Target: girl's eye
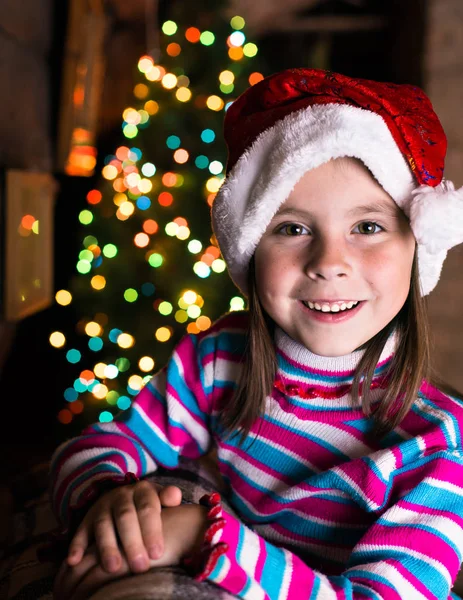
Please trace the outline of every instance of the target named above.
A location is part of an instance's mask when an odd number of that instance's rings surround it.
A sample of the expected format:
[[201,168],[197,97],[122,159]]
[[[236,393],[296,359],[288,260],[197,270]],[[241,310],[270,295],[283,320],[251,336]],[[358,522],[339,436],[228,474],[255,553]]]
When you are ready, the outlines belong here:
[[307,228],[306,228],[301,225],[294,223],[290,223],[281,226],[278,231],[278,233],[289,236],[298,236],[307,234],[308,232]]
[[[361,222],[354,230],[358,228],[360,233],[362,234],[369,235],[377,233],[380,231],[384,231],[382,227],[376,223],[374,222]],[[378,230],[374,229],[378,227]]]

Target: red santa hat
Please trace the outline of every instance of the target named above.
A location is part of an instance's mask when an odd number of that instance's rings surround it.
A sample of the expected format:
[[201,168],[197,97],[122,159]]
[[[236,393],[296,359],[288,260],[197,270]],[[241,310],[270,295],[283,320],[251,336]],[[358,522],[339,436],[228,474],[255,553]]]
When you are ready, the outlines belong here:
[[271,75],[248,89],[229,107],[225,117],[224,132],[228,150],[227,174],[212,206],[212,226],[233,282],[246,294],[248,264],[270,221],[304,173],[332,159],[344,156],[359,158],[408,217],[418,246],[418,260],[422,296],[429,294],[437,284],[448,249],[463,242],[463,187],[456,192],[452,183],[443,179],[447,145],[446,136],[430,101],[423,91],[415,86],[356,79],[340,74],[316,69],[297,68]]

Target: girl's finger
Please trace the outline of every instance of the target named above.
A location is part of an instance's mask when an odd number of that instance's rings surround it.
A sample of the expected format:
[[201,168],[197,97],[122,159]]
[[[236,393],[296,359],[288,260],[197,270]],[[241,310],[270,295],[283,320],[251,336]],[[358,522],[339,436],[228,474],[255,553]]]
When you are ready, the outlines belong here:
[[164,487],[159,490],[159,498],[162,506],[168,507],[172,507],[180,505],[182,500],[182,492],[180,488],[173,485],[168,486]]
[[[131,570],[134,572],[145,572],[149,567],[149,561],[141,532],[139,520],[132,494],[122,493],[113,502],[112,507],[114,520],[119,537],[121,546],[124,551]],[[159,500],[155,490],[151,488],[153,498],[159,505]],[[131,489],[138,488],[141,484],[137,484]]]
[[150,486],[138,486],[134,492],[134,502],[137,512],[143,543],[147,551],[149,558],[155,560],[162,556],[164,549],[164,544],[162,531],[161,510],[161,503],[156,491]]
[[79,563],[78,565],[71,567],[64,561],[54,581],[54,587],[53,596],[55,600],[69,600],[81,580],[85,577],[88,572],[98,565],[98,558],[95,551],[85,555]]
[[95,541],[97,547],[101,565],[109,573],[114,573],[120,568],[122,559],[119,547],[112,513],[109,506],[95,518],[93,525]]
[[67,563],[71,566],[77,565],[82,559],[89,545],[89,541],[91,530],[90,522],[85,518],[77,530],[69,546],[67,558]]

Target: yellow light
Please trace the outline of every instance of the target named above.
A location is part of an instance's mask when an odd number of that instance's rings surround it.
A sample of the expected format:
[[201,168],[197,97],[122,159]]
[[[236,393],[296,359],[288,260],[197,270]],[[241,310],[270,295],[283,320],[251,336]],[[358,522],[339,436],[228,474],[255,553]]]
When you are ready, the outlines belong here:
[[161,327],[156,330],[155,335],[156,339],[161,342],[165,342],[169,340],[171,336],[171,332],[169,328],[165,327]]
[[101,362],[96,364],[93,370],[96,376],[100,379],[104,379],[105,377],[105,370],[108,364]]
[[192,290],[186,290],[182,296],[182,298],[187,305],[187,306],[195,303],[198,296],[197,293]]
[[153,186],[152,182],[148,179],[145,178],[140,181],[138,185],[138,189],[144,194],[148,193],[152,190]]
[[220,188],[224,178],[215,177],[211,177],[206,183],[206,189],[211,193],[217,193]]
[[193,319],[195,319],[199,317],[201,313],[201,309],[195,304],[193,304],[188,307],[187,312],[188,316]]
[[180,87],[176,92],[176,97],[178,100],[182,102],[186,102],[190,100],[192,95],[191,91],[186,87]]
[[145,356],[140,359],[138,364],[141,371],[145,372],[149,372],[152,371],[155,365],[155,362],[151,357]]
[[63,333],[56,331],[49,336],[49,341],[52,346],[56,348],[60,348],[64,346],[66,342],[66,339]]
[[128,380],[128,385],[133,389],[138,391],[141,390],[144,385],[144,381],[143,378],[137,375],[132,375]]
[[180,148],[175,151],[173,156],[175,161],[180,164],[183,164],[187,162],[189,157],[189,153],[185,150]]
[[190,232],[191,233],[189,228],[185,226],[180,226],[177,232],[176,237],[180,240],[186,240],[190,236]]
[[125,333],[121,333],[117,338],[117,344],[122,348],[129,348],[133,346],[135,342],[135,340],[132,335]]
[[145,74],[146,79],[147,79],[152,82],[161,80],[162,78],[165,74],[165,70],[163,67],[155,66],[152,69]]
[[130,216],[125,215],[118,209],[116,213],[116,216],[118,220],[122,221],[126,221],[129,217]]
[[138,68],[141,73],[146,73],[152,69],[154,64],[154,62],[152,58],[148,56],[144,56],[142,57],[141,57],[138,63]]
[[212,263],[211,267],[213,271],[217,273],[221,273],[225,271],[226,267],[226,266],[225,262],[221,259],[217,259],[212,262]]
[[101,400],[105,399],[107,394],[109,390],[107,386],[103,384],[99,383],[93,387],[92,392],[93,395],[96,399]]
[[173,89],[177,84],[177,78],[174,74],[170,73],[167,73],[162,79],[162,84],[164,88],[169,89]]
[[118,172],[117,168],[113,165],[106,165],[102,170],[102,174],[104,178],[108,180],[112,180],[116,178],[118,174]]
[[119,208],[120,213],[126,217],[127,218],[133,214],[135,209],[135,207],[133,203],[129,201],[125,201],[127,202],[122,203]]
[[178,223],[170,222],[166,224],[165,228],[166,234],[172,237],[177,235],[177,234],[179,227],[177,224]]
[[206,103],[209,109],[216,111],[220,111],[224,106],[224,102],[223,101],[220,97],[215,95],[210,95],[207,99]]
[[98,336],[102,333],[102,329],[98,322],[94,322],[96,321],[91,321],[86,324],[85,329],[85,333],[90,337],[94,337]]
[[210,318],[206,316],[200,316],[196,321],[197,326],[200,331],[204,331],[208,329],[211,325],[212,323]]
[[123,111],[123,118],[125,122],[131,125],[137,125],[139,124],[141,120],[141,116],[138,111],[130,107]]
[[222,84],[226,85],[230,85],[234,82],[235,78],[235,76],[233,72],[228,70],[224,70],[226,71],[221,72],[219,76],[219,80]]
[[33,233],[38,235],[39,233],[39,220],[35,220],[31,228]]
[[186,310],[188,308],[189,304],[181,297],[178,301],[178,305],[182,310]]
[[103,290],[106,285],[106,281],[105,277],[100,275],[95,275],[91,280],[91,286],[96,290]]
[[145,103],[144,108],[150,115],[154,115],[159,111],[159,107],[158,103],[152,100],[150,100]]
[[149,244],[150,240],[149,236],[145,233],[138,233],[134,238],[134,243],[137,247],[141,248],[145,247]]
[[114,195],[113,201],[116,206],[121,206],[122,204],[128,200],[127,195],[123,193],[118,193]]
[[55,294],[55,298],[56,302],[62,306],[66,306],[70,304],[72,300],[72,296],[70,292],[66,290],[60,290]]
[[137,84],[134,88],[134,95],[139,99],[143,99],[147,97],[149,93],[149,89],[147,85],[140,83],[141,84]]
[[182,323],[186,322],[188,320],[188,316],[186,311],[184,310],[178,310],[175,314],[175,319],[177,322]]

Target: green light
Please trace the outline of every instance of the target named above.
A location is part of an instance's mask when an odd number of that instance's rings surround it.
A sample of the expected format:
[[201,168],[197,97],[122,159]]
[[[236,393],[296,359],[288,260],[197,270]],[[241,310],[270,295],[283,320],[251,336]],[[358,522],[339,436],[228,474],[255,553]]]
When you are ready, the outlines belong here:
[[113,258],[117,255],[118,251],[117,247],[113,244],[106,244],[103,248],[102,253],[103,251],[104,256],[108,258]]
[[120,372],[124,372],[128,370],[130,367],[130,362],[127,358],[121,357],[123,358],[118,358],[115,362],[116,365]]
[[83,241],[83,245],[87,248],[90,246],[95,245],[95,246],[98,245],[98,241],[96,237],[89,235],[90,236],[86,236]]
[[141,170],[144,176],[147,177],[152,177],[156,172],[156,168],[154,164],[148,162],[143,165]]
[[91,223],[93,220],[93,214],[91,211],[87,210],[82,210],[79,214],[79,220],[83,225],[87,225]]
[[156,268],[160,267],[163,263],[163,258],[160,254],[156,253],[152,253],[154,254],[151,254],[148,260],[149,264],[153,267]]
[[162,30],[165,35],[174,35],[177,31],[178,27],[176,23],[173,21],[169,20],[165,22],[164,22],[162,26]]
[[81,274],[85,274],[91,271],[91,263],[85,260],[79,260],[76,266],[77,271]]
[[126,138],[132,139],[136,137],[138,133],[138,129],[136,125],[128,124],[127,124],[123,126],[123,134],[124,134]]
[[202,249],[202,243],[198,240],[194,239],[189,242],[187,247],[190,252],[190,253],[195,254],[199,253]]
[[215,41],[215,37],[213,33],[209,31],[203,31],[200,36],[200,41],[203,45],[208,46],[212,45]]
[[161,314],[165,316],[166,316],[172,313],[173,309],[173,308],[172,304],[166,301],[162,301],[159,305],[158,309]]
[[94,256],[92,252],[88,250],[82,250],[79,254],[79,259],[81,260],[85,260],[89,262],[92,262],[94,258]]
[[243,48],[243,52],[245,56],[249,57],[253,57],[257,54],[258,50],[256,44],[252,43],[246,43]]
[[177,173],[177,179],[174,187],[177,188],[182,187],[184,183],[184,177],[181,173]]
[[131,303],[136,301],[138,298],[138,292],[134,289],[132,288],[128,288],[124,293],[124,298],[127,302]]
[[221,91],[225,94],[229,94],[233,92],[234,88],[234,84],[222,84],[221,82],[220,86],[219,86]]
[[239,16],[235,16],[230,20],[230,24],[232,28],[236,30],[240,30],[244,28],[245,24],[245,21],[243,17]]
[[102,411],[99,416],[99,420],[101,423],[105,423],[113,421],[113,415],[108,411]]
[[112,391],[109,391],[106,397],[106,402],[111,405],[113,405],[113,406],[117,404],[119,397],[119,393],[114,390],[110,390]]

